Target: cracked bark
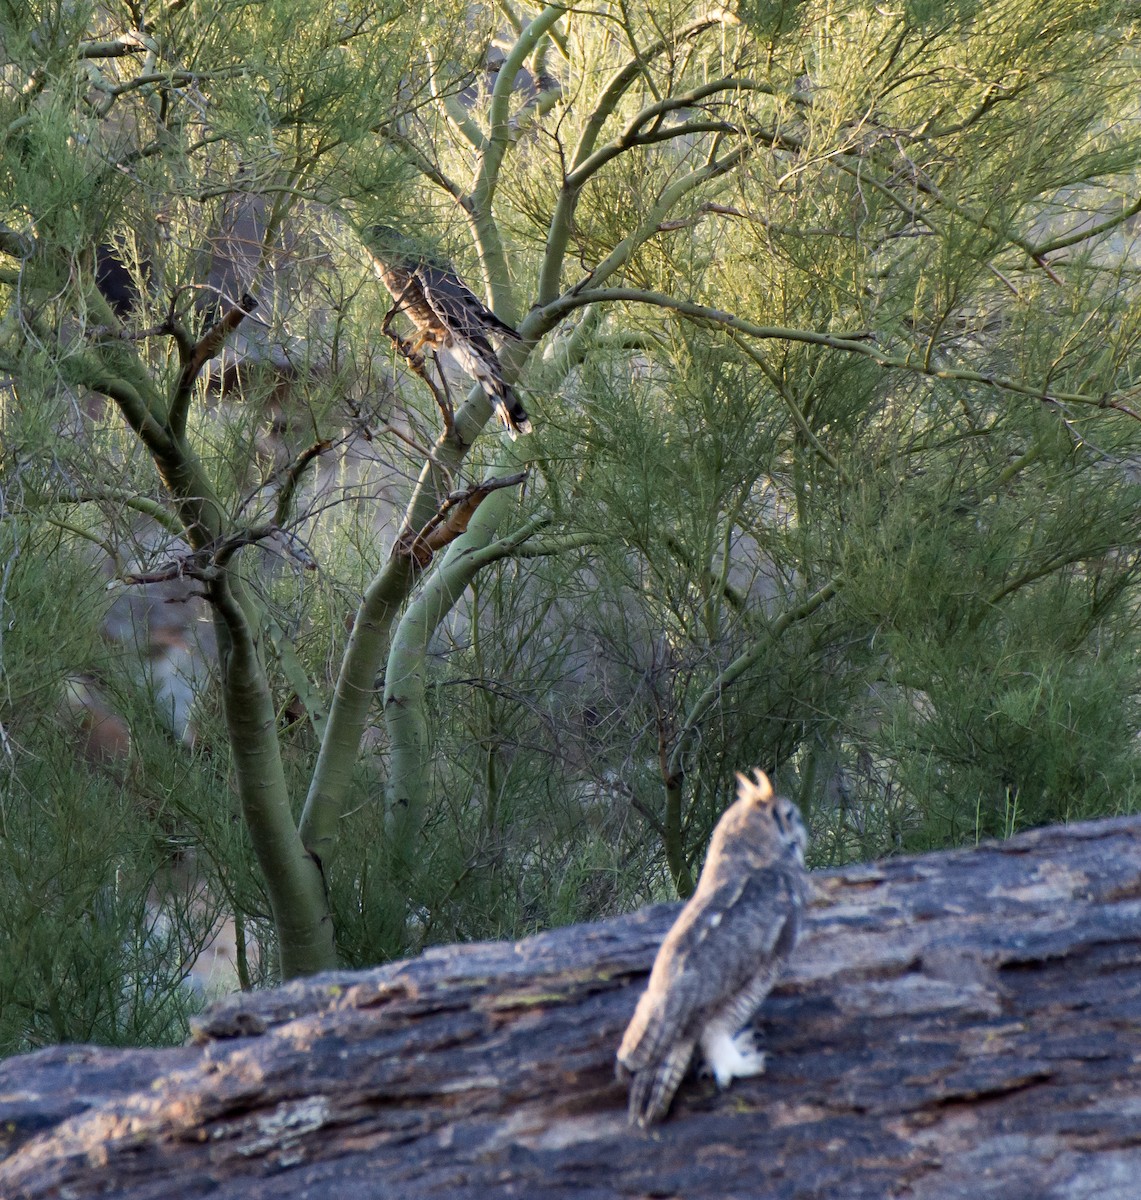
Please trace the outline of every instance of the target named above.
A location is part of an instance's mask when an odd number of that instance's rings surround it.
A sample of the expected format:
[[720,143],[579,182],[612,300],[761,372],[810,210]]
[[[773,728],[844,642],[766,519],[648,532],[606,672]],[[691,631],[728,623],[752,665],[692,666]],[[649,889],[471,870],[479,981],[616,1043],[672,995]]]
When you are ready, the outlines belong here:
[[711,1082],[692,1076],[683,1085],[669,1120],[644,1134],[625,1127],[625,1091],[613,1081],[613,1053],[675,906],[660,906],[617,920],[559,930],[520,942],[444,947],[370,972],[325,974],[261,994],[235,997],[203,1016],[193,1045],[165,1052],[58,1047],[0,1064],[0,1194],[12,1200],[53,1196],[185,1197],[593,1197],[650,1196],[960,1200],[1135,1200],[1141,1192],[1141,1085],[1137,1033],[1141,1018],[1141,817],[1034,831],[1003,843],[813,875],[818,895],[789,971],[756,1019],[770,1058],[768,1074],[719,1094]]

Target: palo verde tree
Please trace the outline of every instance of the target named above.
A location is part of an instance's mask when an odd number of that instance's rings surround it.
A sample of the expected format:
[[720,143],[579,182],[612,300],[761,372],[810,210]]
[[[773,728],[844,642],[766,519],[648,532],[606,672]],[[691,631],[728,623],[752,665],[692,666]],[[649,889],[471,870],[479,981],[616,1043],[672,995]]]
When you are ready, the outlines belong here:
[[[531,341],[558,334],[527,374],[545,430],[534,453],[543,473],[531,521],[559,524],[563,536],[519,544],[532,526],[496,540],[514,498],[497,496],[435,570],[393,635],[385,692],[390,744],[389,804],[417,833],[433,782],[452,788],[443,734],[433,754],[425,689],[430,638],[479,571],[506,555],[514,576],[533,554],[540,580],[513,601],[569,590],[587,598],[563,628],[597,615],[596,650],[625,662],[625,679],[591,700],[624,713],[608,780],[660,837],[675,885],[684,891],[733,767],[754,757],[785,766],[806,803],[829,782],[842,805],[855,787],[883,799],[846,828],[834,853],[890,847],[903,837],[954,838],[1125,802],[1135,787],[1135,686],[1130,615],[1136,577],[1133,380],[1137,139],[1127,92],[1135,63],[1125,24],[1104,9],[1043,4],[870,12],[865,6],[767,6],[732,17],[693,11],[667,31],[624,10],[602,17],[547,8],[524,27],[482,110],[444,103],[438,123],[409,133],[405,154],[424,179],[418,195],[463,213],[491,295]],[[516,100],[511,92],[524,65],[532,86]],[[660,799],[644,790],[656,772]]]
[[[659,850],[674,888],[685,893],[732,770],[762,760],[812,808],[828,855],[883,849],[908,836],[954,837],[1124,799],[1135,785],[1136,413],[1136,66],[1125,5],[827,3],[498,9],[214,1],[144,10],[130,4],[13,6],[5,11],[2,133],[6,472],[20,468],[22,521],[61,523],[79,538],[144,515],[168,536],[134,579],[187,578],[206,597],[213,622],[223,735],[287,976],[335,965],[337,937],[351,958],[368,957],[370,921],[393,931],[371,941],[402,950],[419,936],[494,932],[656,894]],[[510,444],[487,432],[489,400],[403,379],[394,408],[371,382],[385,362],[404,373],[381,328],[389,300],[369,274],[365,229],[394,224],[443,247],[522,338],[502,359],[525,393],[537,432]],[[400,494],[401,515],[378,546],[361,513],[371,489],[315,479],[351,436]],[[488,885],[565,862],[586,828],[612,859],[586,857],[536,913],[533,888]],[[267,413],[285,410],[285,452],[266,453]],[[606,873],[637,880],[601,896],[581,882]],[[440,915],[479,892],[484,919]],[[128,299],[115,301],[111,262],[131,278]]]

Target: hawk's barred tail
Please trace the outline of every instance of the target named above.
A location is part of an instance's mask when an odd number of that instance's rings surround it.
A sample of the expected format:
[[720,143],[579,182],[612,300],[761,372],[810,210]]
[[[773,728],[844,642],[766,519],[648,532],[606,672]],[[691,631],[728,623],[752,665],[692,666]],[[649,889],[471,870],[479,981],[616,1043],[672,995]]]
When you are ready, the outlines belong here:
[[481,336],[465,340],[451,339],[446,348],[464,371],[477,381],[493,404],[500,420],[507,429],[512,439],[532,431],[531,423],[525,410],[515,394],[503,378],[502,367],[489,342]]
[[532,425],[522,404],[512,389],[504,384],[502,395],[497,394],[493,397],[497,413],[513,440],[520,434],[528,434],[532,432]]

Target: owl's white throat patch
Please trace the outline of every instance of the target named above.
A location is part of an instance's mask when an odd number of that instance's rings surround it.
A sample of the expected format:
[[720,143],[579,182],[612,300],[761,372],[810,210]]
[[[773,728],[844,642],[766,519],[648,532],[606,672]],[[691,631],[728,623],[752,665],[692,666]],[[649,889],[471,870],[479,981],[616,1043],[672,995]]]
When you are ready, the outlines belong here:
[[763,1074],[765,1067],[766,1053],[756,1048],[752,1029],[747,1028],[734,1033],[724,1025],[714,1022],[707,1026],[700,1039],[701,1050],[706,1064],[713,1074],[719,1087],[726,1089],[734,1078],[744,1078]]

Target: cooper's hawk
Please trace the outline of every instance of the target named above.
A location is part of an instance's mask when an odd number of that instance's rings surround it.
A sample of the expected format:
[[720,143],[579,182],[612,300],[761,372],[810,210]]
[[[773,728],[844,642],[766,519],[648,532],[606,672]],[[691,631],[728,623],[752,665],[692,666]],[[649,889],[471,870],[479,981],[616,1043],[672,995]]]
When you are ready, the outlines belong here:
[[698,1044],[720,1087],[726,1087],[733,1078],[760,1074],[764,1067],[764,1054],[753,1046],[751,1030],[743,1029],[768,993],[797,938],[808,886],[804,862],[807,834],[798,809],[791,801],[774,795],[768,778],[758,770],[754,782],[739,774],[738,798],[717,823],[696,891],[684,907],[659,949],[649,980],[617,1053],[617,1077],[630,1081],[629,1120],[644,1127],[665,1115]]
[[379,275],[394,299],[394,311],[404,311],[417,328],[417,336],[405,350],[413,357],[424,347],[449,353],[460,367],[480,384],[512,438],[533,428],[521,403],[503,377],[503,370],[489,338],[520,341],[519,334],[486,307],[446,262],[431,260],[409,239],[387,227],[377,225],[366,231],[365,242]]

